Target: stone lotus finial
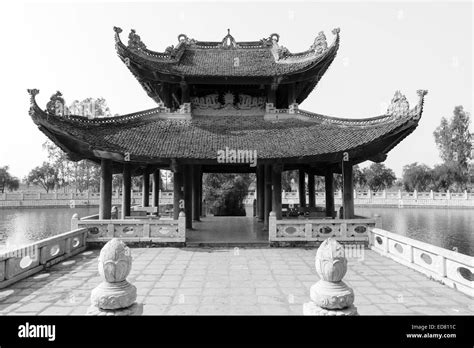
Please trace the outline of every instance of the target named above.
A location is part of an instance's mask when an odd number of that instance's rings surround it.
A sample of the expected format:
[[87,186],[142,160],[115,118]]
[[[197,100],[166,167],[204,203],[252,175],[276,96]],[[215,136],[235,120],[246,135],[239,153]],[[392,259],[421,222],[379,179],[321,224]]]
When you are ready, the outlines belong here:
[[357,315],[357,310],[354,304],[354,291],[348,286],[342,280],[347,270],[347,261],[343,246],[332,238],[327,238],[320,246],[317,251],[315,261],[316,270],[321,279],[311,287],[310,292],[311,302],[303,304],[303,313],[306,315]]
[[330,238],[325,240],[318,249],[316,255],[315,264],[317,273],[323,280],[333,282],[341,281],[347,271],[347,260],[345,257],[344,247],[334,239]]
[[88,310],[88,314],[101,315],[107,314],[122,315],[128,315],[136,312],[137,306],[135,302],[137,295],[137,288],[125,280],[131,271],[132,261],[131,251],[123,242],[116,238],[114,238],[105,244],[100,253],[98,260],[98,269],[103,282],[91,291],[91,305]]
[[98,261],[98,267],[99,273],[104,281],[111,283],[115,283],[125,281],[131,270],[132,262],[132,258],[130,250],[123,242],[115,238],[110,241],[102,248]]

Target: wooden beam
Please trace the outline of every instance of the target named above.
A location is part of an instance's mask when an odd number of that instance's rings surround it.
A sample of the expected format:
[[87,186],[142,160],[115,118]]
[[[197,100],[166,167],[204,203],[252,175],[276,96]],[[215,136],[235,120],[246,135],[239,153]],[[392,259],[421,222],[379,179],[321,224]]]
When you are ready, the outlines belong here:
[[122,209],[121,216],[124,220],[126,216],[130,216],[131,204],[131,168],[130,164],[124,164],[123,168],[122,187]]
[[350,219],[354,217],[354,207],[353,184],[353,166],[351,162],[347,161],[343,161],[342,164],[343,186],[343,215],[344,219]]
[[112,197],[112,179],[111,160],[107,159],[102,159],[101,162],[100,192],[99,217],[100,220],[105,219],[111,219]]

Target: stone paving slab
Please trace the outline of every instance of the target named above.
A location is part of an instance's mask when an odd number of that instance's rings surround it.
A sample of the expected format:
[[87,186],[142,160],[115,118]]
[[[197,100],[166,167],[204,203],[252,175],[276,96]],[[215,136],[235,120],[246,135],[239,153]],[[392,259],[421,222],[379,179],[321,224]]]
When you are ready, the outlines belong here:
[[[134,260],[131,273],[128,279],[137,287],[137,301],[142,307],[144,315],[243,315],[302,315],[302,304],[309,301],[309,287],[319,280],[314,267],[316,249],[293,248],[132,248]],[[474,307],[472,298],[378,254],[370,250],[364,250],[362,257],[348,259],[349,270],[343,280],[354,289],[356,305],[360,315],[474,315]],[[0,290],[0,315],[84,315],[90,302],[90,291],[101,282],[97,269],[98,250],[88,250],[45,271]]]

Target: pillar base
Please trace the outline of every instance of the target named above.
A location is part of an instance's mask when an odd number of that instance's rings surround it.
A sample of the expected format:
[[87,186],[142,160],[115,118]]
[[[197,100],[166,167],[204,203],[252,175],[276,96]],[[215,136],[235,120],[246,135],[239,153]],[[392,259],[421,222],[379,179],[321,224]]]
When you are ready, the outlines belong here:
[[320,280],[310,288],[310,296],[311,300],[316,304],[314,305],[320,306],[326,309],[341,309],[349,307],[354,303],[354,294],[353,290],[349,287],[343,281],[335,282],[331,282],[323,280]]
[[357,309],[353,304],[349,307],[342,309],[328,309],[317,306],[314,302],[303,303],[303,314],[309,316],[313,315],[314,316],[355,316],[359,315]]
[[111,310],[101,309],[97,307],[92,305],[88,308],[86,313],[87,315],[106,316],[123,316],[140,315],[142,312],[142,305],[138,305],[136,302],[129,307],[120,309]]
[[91,302],[92,306],[105,310],[118,310],[132,306],[136,299],[137,295],[137,291],[136,287],[125,280],[120,282],[114,283],[103,282],[91,291]]

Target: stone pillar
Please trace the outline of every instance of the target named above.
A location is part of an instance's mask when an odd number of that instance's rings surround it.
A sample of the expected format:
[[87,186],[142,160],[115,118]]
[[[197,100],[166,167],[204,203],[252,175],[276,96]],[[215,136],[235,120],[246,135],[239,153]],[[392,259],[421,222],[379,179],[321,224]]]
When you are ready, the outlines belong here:
[[346,161],[342,161],[343,191],[343,213],[344,219],[350,219],[354,217],[354,209],[353,186],[353,168],[352,163]]
[[188,84],[184,81],[181,81],[180,84],[182,94],[181,95],[181,104],[188,103],[189,103],[190,98],[189,95],[189,88]]
[[122,200],[121,219],[125,219],[126,216],[130,216],[131,204],[131,169],[130,164],[126,163],[123,165],[123,169],[122,192]]
[[309,207],[315,207],[315,178],[314,174],[310,173],[308,173],[308,192],[309,200],[308,198]]
[[299,197],[299,201],[300,207],[306,207],[306,189],[305,178],[305,174],[304,170],[300,169],[299,170],[299,178],[298,183]]
[[184,210],[184,205],[183,182],[183,176],[182,167],[180,166],[175,168],[174,172],[173,185],[173,216],[174,220],[178,220],[179,215],[180,211]]
[[258,165],[257,170],[257,217],[259,222],[262,222],[264,219],[264,191],[265,193],[264,186],[264,166],[262,165]]
[[159,213],[159,199],[160,191],[159,187],[160,179],[160,170],[158,169],[153,172],[153,178],[152,197],[152,205],[153,207],[157,207],[158,215]]
[[200,216],[205,217],[206,215],[206,214],[203,201],[204,200],[203,191],[203,175],[202,166],[200,171],[199,188],[199,206]]
[[201,168],[199,165],[195,165],[197,166],[194,166],[192,181],[192,215],[194,221],[200,221],[200,190]]
[[334,186],[333,173],[329,170],[327,170],[325,174],[325,196],[326,216],[329,217],[334,217],[335,208],[334,199]]
[[100,189],[99,220],[106,219],[111,219],[112,197],[112,163],[110,159],[101,159],[101,166]]
[[273,83],[269,86],[268,90],[267,101],[268,103],[272,103],[275,108],[276,106],[276,93],[278,88],[278,84],[274,83]]
[[290,106],[292,104],[296,103],[296,102],[295,83],[292,83],[288,85],[288,106]]
[[145,168],[144,171],[142,178],[142,205],[143,207],[147,207],[149,206],[149,202],[150,182],[150,176],[147,168]]
[[272,167],[272,210],[275,214],[276,220],[282,220],[282,186],[281,182],[282,170],[282,164],[274,164]]
[[193,212],[192,211],[192,189],[193,173],[193,169],[194,169],[192,165],[185,165],[184,172],[184,209],[186,220],[186,228],[192,229]]
[[349,316],[358,315],[357,309],[354,305],[354,291],[346,284],[342,280],[347,271],[347,261],[343,246],[333,238],[329,238],[322,242],[316,253],[316,258],[315,262],[316,270],[321,280],[320,280],[311,287],[310,292],[311,302],[303,304],[303,315],[317,315],[321,316],[332,315],[336,315]]
[[91,291],[91,305],[87,311],[88,315],[132,315],[137,313],[138,306],[135,302],[137,295],[137,288],[125,280],[130,272],[132,264],[131,251],[121,240],[114,238],[106,243],[102,249],[98,261],[98,267],[99,273],[103,282]]
[[268,230],[269,215],[271,210],[272,210],[272,168],[271,164],[265,164],[264,169],[264,191],[265,189],[264,196],[264,230]]

